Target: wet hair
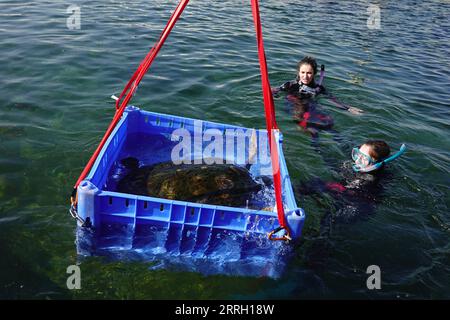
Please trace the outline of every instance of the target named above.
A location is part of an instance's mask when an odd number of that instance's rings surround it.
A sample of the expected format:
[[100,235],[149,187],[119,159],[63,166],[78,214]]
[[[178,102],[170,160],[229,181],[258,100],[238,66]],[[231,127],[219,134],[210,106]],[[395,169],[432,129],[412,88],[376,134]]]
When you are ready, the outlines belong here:
[[317,63],[315,59],[314,58],[310,56],[307,56],[302,59],[302,60],[298,62],[297,67],[297,72],[299,71],[302,65],[307,64],[311,66],[313,70],[314,75],[316,75],[317,71]]
[[368,140],[363,144],[370,146],[371,148],[370,153],[369,155],[377,161],[381,161],[385,159],[389,156],[390,152],[390,148],[388,144],[384,141],[380,140]]

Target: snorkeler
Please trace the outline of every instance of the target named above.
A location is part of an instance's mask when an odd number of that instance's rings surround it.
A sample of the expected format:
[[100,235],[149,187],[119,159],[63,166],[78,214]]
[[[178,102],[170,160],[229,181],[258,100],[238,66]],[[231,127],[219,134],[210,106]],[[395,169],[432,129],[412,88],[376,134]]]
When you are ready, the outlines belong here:
[[317,85],[314,78],[317,73],[317,64],[314,58],[307,56],[297,63],[297,75],[295,80],[286,82],[282,85],[277,88],[272,89],[272,93],[275,94],[279,93],[280,91],[284,91],[290,94],[296,94],[303,98],[310,98],[316,96],[317,94],[325,92],[325,89],[322,85],[323,78],[324,72],[321,73],[321,77]]
[[[388,144],[381,140],[368,140],[360,146],[353,148],[351,154],[353,162],[345,161],[339,170],[341,178],[339,182],[325,182],[318,178],[313,179],[310,183],[303,183],[295,190],[301,195],[319,195],[323,193],[330,194],[334,200],[335,213],[333,216],[334,220],[338,219],[348,221],[364,213],[370,214],[373,210],[374,204],[382,190],[382,186],[379,182],[382,177],[386,176],[382,170],[386,164],[396,159],[405,152],[406,147],[403,143],[398,152],[392,155]],[[327,163],[334,162],[331,159]]]
[[337,98],[328,93],[322,84],[325,74],[325,68],[322,64],[319,81],[315,83],[315,76],[317,73],[317,63],[314,58],[307,56],[297,63],[297,75],[295,80],[287,82],[276,88],[272,88],[272,92],[275,96],[280,92],[286,92],[289,109],[292,113],[295,121],[316,139],[318,134],[318,129],[328,130],[333,127],[334,122],[332,117],[318,110],[317,103],[313,100],[317,95],[322,94],[331,102],[340,109],[348,111],[353,114],[359,114],[363,112],[362,110],[357,108],[346,105],[338,101]]
[[295,80],[289,81],[278,87],[272,89],[272,94],[277,94],[281,91],[285,91],[289,94],[295,94],[302,98],[311,98],[316,96],[319,94],[324,94],[334,105],[340,109],[348,111],[354,114],[359,114],[363,112],[363,110],[344,104],[338,101],[337,98],[328,93],[322,84],[325,76],[325,66],[321,65],[320,77],[318,83],[316,83],[314,78],[317,73],[317,61],[312,57],[307,56],[297,63],[297,75]]
[[303,203],[310,200],[316,201],[317,207],[314,214],[319,224],[312,230],[316,231],[309,236],[314,240],[305,248],[304,255],[306,264],[317,269],[326,270],[330,257],[335,251],[333,234],[338,224],[347,224],[367,219],[375,213],[378,205],[382,202],[384,190],[389,181],[393,179],[393,170],[385,170],[386,165],[403,154],[406,149],[405,145],[401,146],[399,151],[391,155],[390,147],[386,142],[378,140],[367,140],[362,145],[352,148],[348,145],[344,147],[345,152],[351,155],[351,160],[341,161],[329,153],[324,159],[325,163],[330,167],[332,175],[336,178],[325,181],[317,177],[294,187],[296,198]]
[[387,163],[397,158],[405,152],[406,148],[405,144],[402,144],[399,151],[393,155],[389,156],[390,152],[390,148],[385,141],[378,140],[369,140],[359,147],[352,148],[352,159],[354,163],[352,167],[355,172],[359,172],[363,173],[374,172],[381,169]]

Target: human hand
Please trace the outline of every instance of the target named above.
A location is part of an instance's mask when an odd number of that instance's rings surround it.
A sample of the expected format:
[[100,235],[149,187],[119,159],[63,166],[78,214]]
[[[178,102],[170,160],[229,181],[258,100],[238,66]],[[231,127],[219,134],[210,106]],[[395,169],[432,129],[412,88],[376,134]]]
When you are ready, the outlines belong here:
[[346,110],[348,111],[353,114],[354,114],[358,115],[363,113],[364,111],[358,108],[352,107],[350,107]]
[[272,87],[271,89],[272,95],[277,96],[280,91],[280,88],[278,87]]

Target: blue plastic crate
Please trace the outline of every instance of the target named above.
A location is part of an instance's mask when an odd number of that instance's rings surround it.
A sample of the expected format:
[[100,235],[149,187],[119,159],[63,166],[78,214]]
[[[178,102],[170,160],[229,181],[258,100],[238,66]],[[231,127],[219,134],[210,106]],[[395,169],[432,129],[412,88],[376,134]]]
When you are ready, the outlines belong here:
[[[96,235],[95,246],[91,244],[96,250],[111,248],[174,256],[210,258],[216,256],[228,257],[232,260],[253,259],[272,259],[275,252],[280,250],[280,244],[270,241],[266,242],[267,233],[279,226],[274,199],[268,204],[273,211],[259,210],[194,203],[115,192],[116,182],[114,175],[120,160],[127,157],[136,157],[143,166],[169,161],[175,145],[180,145],[179,132],[190,133],[194,140],[199,134],[204,138],[182,152],[184,158],[198,161],[208,151],[211,157],[220,158],[228,163],[243,164],[248,163],[251,143],[255,143],[259,151],[251,163],[250,172],[256,176],[272,177],[272,172],[266,130],[259,130],[144,111],[137,108],[129,106],[104,146],[86,179],[78,187],[78,214],[84,220],[90,220]],[[282,137],[278,135],[277,139],[285,214],[294,239],[300,236],[305,218],[305,212],[297,207],[282,150]],[[214,143],[217,148],[208,148],[213,140],[210,135],[215,136]],[[232,244],[221,241],[228,238],[233,239]],[[78,236],[85,236],[86,232],[81,232]],[[86,245],[82,250],[86,254]],[[249,133],[253,134],[254,141]]]

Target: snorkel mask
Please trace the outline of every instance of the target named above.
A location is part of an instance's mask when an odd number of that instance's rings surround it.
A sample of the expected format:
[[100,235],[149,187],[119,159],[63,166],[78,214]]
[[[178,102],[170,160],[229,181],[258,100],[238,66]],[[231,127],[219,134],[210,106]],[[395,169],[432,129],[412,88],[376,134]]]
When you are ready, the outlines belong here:
[[384,164],[396,159],[400,156],[405,152],[406,148],[405,144],[402,144],[399,151],[391,156],[379,162],[375,162],[373,158],[360,151],[358,147],[352,148],[352,158],[355,163],[352,167],[355,172],[362,172],[364,173],[373,171],[378,169]]

